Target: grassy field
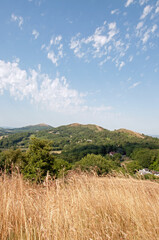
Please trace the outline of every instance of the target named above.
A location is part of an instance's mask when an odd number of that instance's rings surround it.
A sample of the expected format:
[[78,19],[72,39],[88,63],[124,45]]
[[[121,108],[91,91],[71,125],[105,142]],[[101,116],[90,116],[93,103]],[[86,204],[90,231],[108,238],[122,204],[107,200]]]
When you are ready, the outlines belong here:
[[159,184],[154,182],[137,180],[130,178],[108,177],[98,178],[100,177],[72,173],[66,180],[46,181],[45,184],[35,185],[24,181],[21,176],[13,176],[9,178],[5,175],[0,177],[0,239],[5,240],[18,239],[29,240],[34,239],[49,240],[53,239],[58,240],[119,240],[150,240],[159,239]]

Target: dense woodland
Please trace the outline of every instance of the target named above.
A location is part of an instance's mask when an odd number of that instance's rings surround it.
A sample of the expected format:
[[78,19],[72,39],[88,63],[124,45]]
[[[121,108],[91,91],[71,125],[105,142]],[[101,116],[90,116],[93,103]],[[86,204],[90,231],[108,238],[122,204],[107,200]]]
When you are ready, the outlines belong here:
[[48,173],[53,177],[57,177],[62,176],[70,170],[79,168],[83,171],[96,171],[98,175],[106,174],[115,171],[132,174],[132,175],[136,174],[138,169],[147,168],[154,170],[159,171],[159,139],[148,136],[123,129],[112,131],[107,130],[95,125],[87,125],[73,124],[56,128],[42,124],[15,129],[6,129],[0,128],[0,169],[9,174],[13,171],[19,171],[28,179],[38,181],[42,181]]

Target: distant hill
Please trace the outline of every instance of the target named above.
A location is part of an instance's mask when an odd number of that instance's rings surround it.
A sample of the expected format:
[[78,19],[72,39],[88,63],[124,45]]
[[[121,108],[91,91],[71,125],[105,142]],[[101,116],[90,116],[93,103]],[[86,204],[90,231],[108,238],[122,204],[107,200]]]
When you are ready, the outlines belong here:
[[11,129],[8,128],[8,129],[0,127],[0,135],[5,135],[11,133]]
[[17,133],[24,132],[31,132],[45,130],[52,129],[53,127],[49,125],[42,123],[35,125],[31,125],[19,128],[0,128],[0,134],[4,135],[5,134]]
[[14,132],[19,132],[34,131],[38,131],[52,129],[53,127],[49,125],[42,123],[41,124],[33,125],[26,126],[21,128],[18,128],[10,129]]

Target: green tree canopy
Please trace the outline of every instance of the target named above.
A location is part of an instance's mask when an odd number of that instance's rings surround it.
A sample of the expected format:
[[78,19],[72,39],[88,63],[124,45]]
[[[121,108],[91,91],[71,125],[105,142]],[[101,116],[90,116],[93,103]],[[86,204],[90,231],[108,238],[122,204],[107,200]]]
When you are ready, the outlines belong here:
[[11,172],[16,170],[17,167],[20,171],[21,170],[23,166],[23,162],[25,157],[21,150],[19,149],[13,150],[15,149],[10,149],[5,151],[4,151],[0,153],[0,170],[1,168],[4,172],[4,169],[7,173],[11,173]]
[[50,175],[53,175],[54,173],[53,167],[54,163],[54,158],[51,153],[52,148],[51,147],[51,142],[47,140],[43,140],[35,138],[32,138],[30,143],[28,152],[26,153],[26,157],[25,166],[23,170],[23,172],[24,176],[28,178],[33,179],[36,181],[43,180],[45,176],[46,176],[48,171]]
[[156,160],[157,156],[159,153],[159,151],[154,149],[153,150],[149,149],[135,149],[131,155],[131,157],[132,159],[137,161],[141,167],[145,168],[149,168],[151,164],[153,164]]
[[76,162],[75,167],[80,167],[82,171],[83,170],[88,170],[92,169],[96,171],[98,175],[102,174],[107,173],[112,169],[115,169],[117,166],[116,162],[109,160],[108,160],[100,155],[90,154],[88,154],[88,155],[81,159],[80,161]]

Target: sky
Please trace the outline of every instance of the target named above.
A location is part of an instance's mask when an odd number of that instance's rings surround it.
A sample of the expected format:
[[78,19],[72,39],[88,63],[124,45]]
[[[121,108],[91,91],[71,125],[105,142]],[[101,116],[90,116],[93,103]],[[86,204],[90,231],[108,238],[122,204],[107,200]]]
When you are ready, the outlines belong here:
[[19,127],[41,123],[45,123],[55,127],[76,122],[84,124],[96,124],[110,130],[124,128],[146,134],[159,134],[159,17],[159,0],[76,0],[1,0],[0,5],[0,126]]

